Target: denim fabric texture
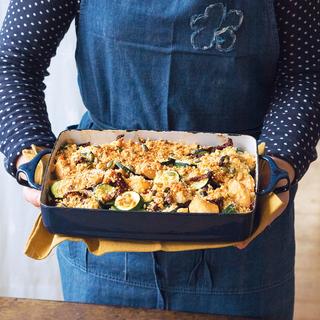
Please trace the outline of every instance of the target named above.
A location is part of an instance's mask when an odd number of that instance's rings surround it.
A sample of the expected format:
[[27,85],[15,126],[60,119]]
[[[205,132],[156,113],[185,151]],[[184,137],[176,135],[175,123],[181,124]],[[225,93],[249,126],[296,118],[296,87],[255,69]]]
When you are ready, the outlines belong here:
[[[216,21],[203,27],[203,32],[213,25],[220,30],[218,38],[220,45],[224,38],[228,42],[227,31],[221,32],[233,28],[236,39],[230,52],[221,52],[214,46],[207,50],[195,49],[192,44],[195,28],[201,27],[193,22],[195,15],[204,14],[206,9],[214,4],[222,4],[222,1],[193,1],[150,0],[147,5],[138,0],[105,1],[97,0],[82,0],[77,23],[78,42],[76,56],[78,71],[78,80],[84,103],[96,125],[102,128],[169,130],[187,130],[211,132],[235,132],[259,134],[264,116],[269,106],[276,73],[279,47],[273,0],[252,1],[248,0],[233,0],[223,1],[222,11],[240,12],[243,16],[240,22],[237,14],[230,14],[230,18],[225,17],[222,22]],[[223,13],[218,13],[207,18],[218,20]],[[217,37],[216,31],[212,29],[212,37]]]
[[[275,79],[279,49],[273,1],[231,0],[220,1],[188,0],[149,0],[147,4],[139,0],[82,0],[77,25],[78,41],[76,55],[79,76],[78,82],[87,111],[78,128],[105,129],[140,129],[246,133],[258,137],[269,103]],[[295,253],[293,201],[297,186],[291,188],[290,206],[268,229],[244,250],[233,248],[170,253],[163,252],[149,253],[113,253],[98,257],[90,254],[84,244],[69,242],[60,245],[58,252],[65,300],[139,307],[155,308],[278,319],[292,319],[294,296],[294,259]],[[205,34],[196,40],[195,33],[201,29]],[[212,33],[205,28],[214,26]]]

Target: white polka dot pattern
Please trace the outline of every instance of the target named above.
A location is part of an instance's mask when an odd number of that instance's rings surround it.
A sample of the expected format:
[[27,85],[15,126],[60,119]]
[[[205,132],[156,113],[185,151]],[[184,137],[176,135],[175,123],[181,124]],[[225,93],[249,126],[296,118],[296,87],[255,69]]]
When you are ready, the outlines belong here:
[[296,181],[300,180],[309,167],[310,163],[317,158],[316,145],[320,137],[320,10],[320,0],[309,1],[287,0],[277,0],[276,6],[281,51],[278,66],[278,76],[274,94],[270,109],[265,118],[260,140],[265,141],[268,153],[283,159],[291,163],[296,170]]
[[[52,132],[45,105],[43,80],[51,59],[55,54],[58,45],[78,11],[79,0],[11,0],[0,36],[0,149],[6,156],[6,168],[13,176],[15,172],[15,161],[22,149],[34,144],[44,146],[51,146],[55,138]],[[275,0],[280,42],[280,56],[276,86],[270,109],[265,119],[260,140],[267,142],[267,151],[292,163],[296,171],[296,180],[300,180],[310,164],[317,156],[315,148],[320,135],[320,95],[319,91],[320,63],[320,0],[307,1],[291,0]]]
[[44,98],[44,91],[45,87],[43,80],[46,75],[50,60],[55,54],[58,45],[78,10],[78,0],[11,0],[0,34],[0,150],[6,155],[5,165],[8,172],[15,176],[15,162],[22,149],[29,147],[33,144],[51,147],[55,140],[47,114]]

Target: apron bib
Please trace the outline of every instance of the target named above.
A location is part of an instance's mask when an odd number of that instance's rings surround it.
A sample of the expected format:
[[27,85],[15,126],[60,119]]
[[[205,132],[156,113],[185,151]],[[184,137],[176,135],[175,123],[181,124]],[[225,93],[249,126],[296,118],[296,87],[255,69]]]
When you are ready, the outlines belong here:
[[78,42],[76,56],[79,74],[79,84],[84,102],[96,127],[103,128],[130,129],[173,130],[250,133],[258,135],[266,112],[268,108],[274,83],[278,56],[278,40],[272,0],[255,1],[249,0],[207,1],[149,0],[147,5],[139,0],[82,0],[80,13],[77,23]]

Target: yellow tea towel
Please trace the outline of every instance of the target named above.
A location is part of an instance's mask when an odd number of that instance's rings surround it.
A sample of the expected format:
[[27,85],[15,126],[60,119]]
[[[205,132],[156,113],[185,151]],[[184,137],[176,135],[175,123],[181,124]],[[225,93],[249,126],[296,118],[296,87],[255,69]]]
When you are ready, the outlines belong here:
[[[280,199],[275,194],[271,193],[258,199],[257,208],[261,213],[261,219],[258,227],[252,236],[243,242],[237,243],[203,243],[167,242],[143,241],[118,241],[94,238],[82,238],[70,237],[62,235],[49,233],[46,229],[43,224],[42,218],[40,214],[33,228],[26,245],[25,254],[31,258],[36,259],[43,259],[47,257],[54,248],[62,242],[67,240],[74,241],[83,241],[87,246],[89,251],[96,255],[100,255],[112,252],[142,252],[165,251],[184,251],[202,249],[220,248],[249,242],[258,236],[269,224],[273,216],[277,216],[284,205]],[[31,160],[40,149],[32,145],[32,149],[24,150],[23,155]],[[36,173],[37,182],[40,182],[46,164],[47,158],[38,166]],[[264,151],[264,146],[260,145],[258,150],[261,155]]]

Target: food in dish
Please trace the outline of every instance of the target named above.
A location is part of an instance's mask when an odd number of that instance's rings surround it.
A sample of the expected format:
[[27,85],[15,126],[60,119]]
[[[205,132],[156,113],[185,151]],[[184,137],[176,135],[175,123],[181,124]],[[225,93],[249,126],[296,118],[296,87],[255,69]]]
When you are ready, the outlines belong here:
[[137,141],[127,140],[121,135],[114,141],[110,143],[99,145],[69,143],[60,148],[54,160],[53,174],[54,180],[51,184],[51,197],[55,205],[61,207],[84,208],[96,209],[101,208],[122,211],[130,211],[194,213],[208,213],[217,214],[246,213],[252,211],[255,200],[255,182],[254,177],[256,162],[255,156],[234,147],[230,138],[221,146],[203,146],[165,140],[147,140],[141,138]]

